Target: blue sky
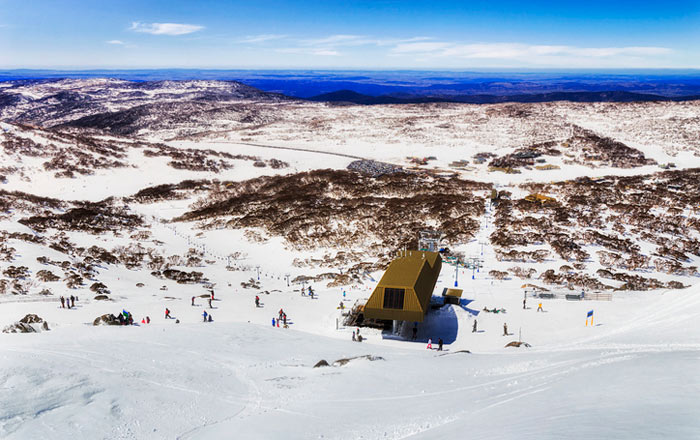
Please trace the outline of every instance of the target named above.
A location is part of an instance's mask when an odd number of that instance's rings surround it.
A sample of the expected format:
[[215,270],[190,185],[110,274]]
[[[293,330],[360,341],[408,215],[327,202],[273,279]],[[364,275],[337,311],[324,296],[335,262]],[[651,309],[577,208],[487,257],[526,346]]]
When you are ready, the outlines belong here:
[[424,69],[525,68],[700,68],[700,1],[555,1],[370,1],[300,0],[296,1],[252,0],[247,1],[177,0],[159,1],[0,0],[0,68],[347,68],[368,69],[413,68]]

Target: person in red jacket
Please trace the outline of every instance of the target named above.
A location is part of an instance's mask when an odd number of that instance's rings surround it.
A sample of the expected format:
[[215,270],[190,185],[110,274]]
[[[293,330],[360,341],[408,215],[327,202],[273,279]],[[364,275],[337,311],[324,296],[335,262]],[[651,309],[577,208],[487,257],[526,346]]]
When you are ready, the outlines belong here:
[[171,318],[170,313],[170,311],[167,307],[165,310],[165,317],[166,319],[170,319]]

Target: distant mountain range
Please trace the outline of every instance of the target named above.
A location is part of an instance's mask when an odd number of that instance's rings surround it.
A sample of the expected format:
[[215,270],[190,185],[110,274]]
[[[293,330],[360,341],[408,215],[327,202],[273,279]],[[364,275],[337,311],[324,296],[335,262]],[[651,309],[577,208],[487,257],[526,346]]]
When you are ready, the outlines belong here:
[[[384,71],[260,70],[145,69],[137,70],[25,70],[0,70],[0,81],[19,80],[99,79],[109,78],[138,83],[158,84],[164,80],[175,81],[236,81],[263,91],[300,99],[361,104],[444,102],[482,103],[568,101],[579,102],[611,102],[678,100],[693,100],[700,96],[700,70],[642,69],[612,70],[524,70],[418,71],[404,70]],[[143,90],[135,84],[130,87],[136,91]]]
[[559,101],[582,102],[637,102],[660,101],[687,101],[700,99],[700,95],[682,96],[671,97],[651,94],[645,94],[622,91],[578,92],[558,92],[529,94],[497,95],[482,94],[470,95],[438,96],[402,96],[386,95],[374,96],[358,93],[351,90],[341,90],[334,92],[326,93],[307,98],[311,101],[359,104],[366,105],[426,103],[435,102],[447,102],[477,104],[487,104],[511,102],[526,103],[551,102]]

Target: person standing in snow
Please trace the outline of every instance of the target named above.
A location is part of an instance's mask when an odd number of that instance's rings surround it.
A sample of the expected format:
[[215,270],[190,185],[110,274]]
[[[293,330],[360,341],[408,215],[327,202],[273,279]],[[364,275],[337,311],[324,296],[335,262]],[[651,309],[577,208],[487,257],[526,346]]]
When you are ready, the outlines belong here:
[[443,342],[442,338],[439,338],[438,341],[438,351],[443,351]]
[[275,327],[276,322],[274,316],[272,319],[272,326]]
[[538,305],[537,312],[543,311],[542,303],[540,302]]
[[256,307],[260,307],[260,301],[259,296],[256,295],[255,300],[255,305]]
[[146,324],[150,324],[150,317],[148,316],[146,316]]
[[208,322],[213,322],[213,319],[211,314],[209,314],[208,318]]
[[301,290],[301,296],[305,296],[305,290],[303,286],[302,287],[300,290]]
[[508,336],[508,330],[507,325],[505,322],[503,325],[504,332],[503,336]]
[[203,322],[207,322],[207,315],[208,315],[206,311],[207,310],[204,310],[202,315],[203,317]]
[[286,313],[283,313],[283,323],[286,329],[287,325],[287,317]]
[[214,300],[214,290],[212,290],[214,289],[210,290],[211,296],[211,300]]
[[167,307],[165,310],[165,317],[166,319],[170,319],[171,318],[170,313],[170,311]]
[[62,295],[60,298],[61,306],[61,308],[65,308],[65,299]]
[[194,306],[195,304],[195,296],[192,296],[191,301],[191,306]]
[[212,298],[208,299],[208,303],[210,310],[212,307],[212,299],[210,299]]
[[524,298],[523,301],[523,309],[526,309],[526,298]]
[[71,303],[71,307],[75,307],[75,296],[71,295],[70,298]]
[[473,325],[472,333],[477,332],[477,321],[475,318]]
[[432,349],[432,340],[430,337],[428,340],[427,349],[433,350]]
[[352,334],[352,341],[356,341],[357,340],[356,337],[355,331],[353,331]]

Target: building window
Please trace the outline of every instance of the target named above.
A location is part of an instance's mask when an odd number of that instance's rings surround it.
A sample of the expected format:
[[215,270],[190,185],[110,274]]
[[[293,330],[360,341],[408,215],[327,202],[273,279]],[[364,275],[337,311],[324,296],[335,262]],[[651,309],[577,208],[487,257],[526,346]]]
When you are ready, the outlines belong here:
[[388,309],[403,309],[405,289],[389,288],[384,288],[384,297],[383,308]]

